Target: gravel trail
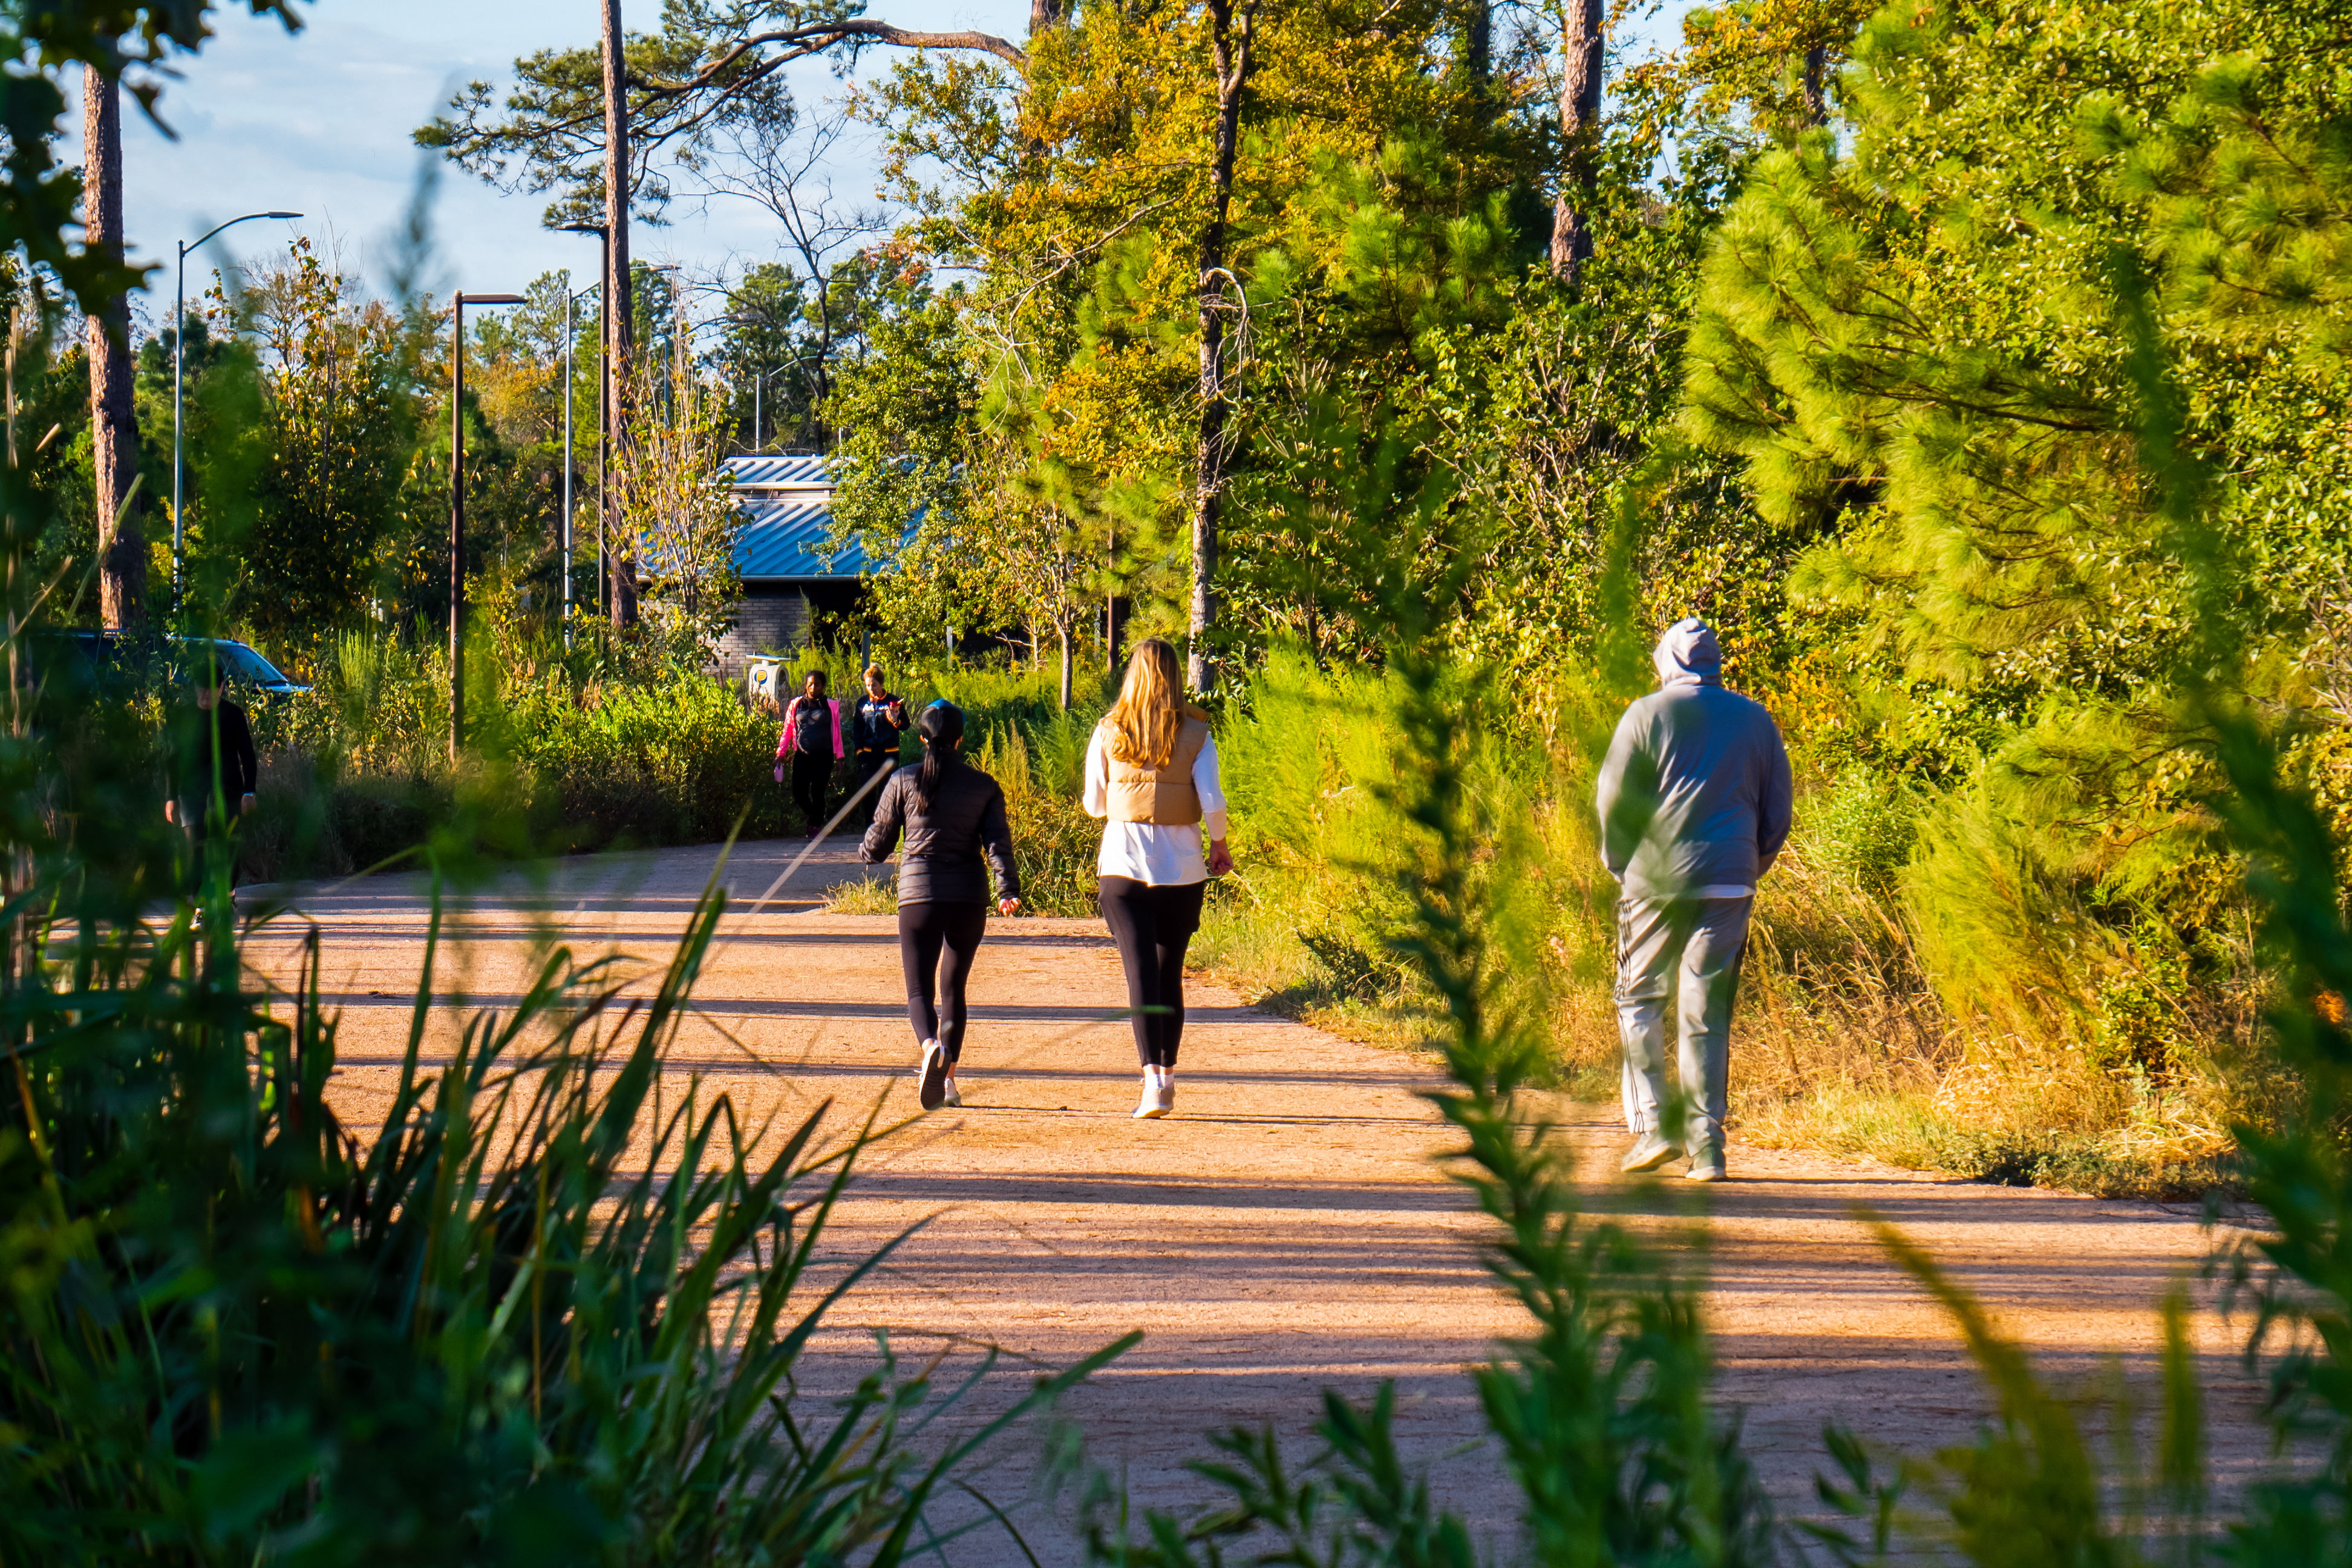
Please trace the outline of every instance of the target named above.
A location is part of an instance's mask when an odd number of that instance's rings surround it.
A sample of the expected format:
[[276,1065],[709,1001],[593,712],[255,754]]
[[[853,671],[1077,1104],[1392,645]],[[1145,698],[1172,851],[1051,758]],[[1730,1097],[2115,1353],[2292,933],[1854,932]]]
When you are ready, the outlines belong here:
[[[1192,985],[1176,1116],[1132,1121],[1136,1078],[1115,953],[1095,921],[1022,918],[993,921],[973,977],[962,1108],[924,1118],[874,1151],[835,1233],[836,1259],[857,1256],[913,1222],[929,1222],[837,1314],[815,1387],[869,1361],[873,1329],[887,1329],[902,1359],[940,1352],[965,1365],[981,1342],[1053,1365],[1140,1328],[1142,1344],[1067,1404],[1092,1461],[1124,1478],[1139,1505],[1194,1503],[1209,1494],[1184,1468],[1216,1427],[1272,1423],[1303,1450],[1326,1387],[1360,1398],[1394,1379],[1402,1443],[1482,1535],[1507,1535],[1515,1508],[1463,1371],[1518,1325],[1475,1255],[1483,1223],[1433,1161],[1450,1140],[1422,1093],[1435,1081],[1430,1063],[1256,1012],[1215,985]],[[2256,1383],[2237,1363],[2241,1329],[2220,1320],[2200,1263],[2240,1235],[2180,1208],[1999,1188],[1732,1142],[1728,1184],[1633,1188],[1614,1179],[1614,1107],[1573,1106],[1565,1114],[1596,1175],[1595,1200],[1669,1237],[1703,1231],[1722,1399],[1743,1408],[1749,1447],[1784,1512],[1811,1513],[1822,1422],[1839,1419],[1878,1443],[1919,1453],[1968,1440],[1985,1401],[1939,1310],[1885,1260],[1855,1211],[1860,1205],[1901,1226],[1982,1297],[2063,1385],[2087,1388],[2118,1372],[2152,1389],[2159,1300],[2177,1280],[2191,1281],[2221,1480],[2238,1486],[2264,1464]],[[728,917],[674,1060],[752,1116],[832,1102],[844,1126],[887,1090],[892,1111],[914,1109],[894,920],[817,913],[817,889],[857,872],[845,848],[828,844],[762,913]],[[494,1006],[520,993],[532,937],[551,928],[583,955],[612,950],[642,957],[645,994],[718,860],[711,848],[565,860],[451,904],[452,946],[436,989]],[[353,1125],[372,1125],[394,1083],[423,948],[426,902],[418,878],[385,876],[332,889],[285,889],[295,908],[249,949],[257,971],[287,984],[308,922],[321,932],[324,992],[343,1012],[336,1101]],[[1041,1560],[1072,1562],[1071,1504],[1037,1496],[1034,1433],[1007,1439],[979,1487],[1018,1521]],[[803,846],[791,841],[740,847],[726,872],[733,910],[746,910]],[[1003,1531],[987,1528],[946,1543],[957,1564],[1025,1562]],[[968,1400],[961,1420],[1012,1394],[1018,1373]]]

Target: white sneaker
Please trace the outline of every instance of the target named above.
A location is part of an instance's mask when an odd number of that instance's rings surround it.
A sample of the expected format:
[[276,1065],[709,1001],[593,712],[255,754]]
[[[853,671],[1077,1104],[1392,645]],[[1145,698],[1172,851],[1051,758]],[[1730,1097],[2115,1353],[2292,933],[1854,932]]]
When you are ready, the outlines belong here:
[[948,1080],[948,1058],[944,1048],[936,1038],[923,1042],[918,1100],[925,1111],[936,1109],[942,1103]]
[[957,1079],[950,1073],[946,1077],[942,1093],[942,1104],[951,1107],[961,1107],[963,1103],[957,1086]]
[[1133,1119],[1155,1119],[1165,1116],[1172,1105],[1172,1090],[1164,1089],[1157,1075],[1147,1069],[1138,1107],[1132,1114]]

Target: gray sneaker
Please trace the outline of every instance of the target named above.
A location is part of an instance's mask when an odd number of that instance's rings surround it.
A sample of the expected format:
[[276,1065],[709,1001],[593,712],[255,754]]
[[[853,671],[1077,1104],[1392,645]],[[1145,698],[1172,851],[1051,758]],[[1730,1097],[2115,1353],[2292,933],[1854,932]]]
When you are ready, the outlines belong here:
[[1643,1173],[1654,1170],[1669,1162],[1680,1152],[1678,1147],[1654,1131],[1643,1133],[1623,1158],[1620,1168],[1627,1173]]
[[1702,1145],[1693,1158],[1685,1176],[1690,1181],[1703,1183],[1717,1183],[1727,1179],[1723,1151],[1719,1145]]

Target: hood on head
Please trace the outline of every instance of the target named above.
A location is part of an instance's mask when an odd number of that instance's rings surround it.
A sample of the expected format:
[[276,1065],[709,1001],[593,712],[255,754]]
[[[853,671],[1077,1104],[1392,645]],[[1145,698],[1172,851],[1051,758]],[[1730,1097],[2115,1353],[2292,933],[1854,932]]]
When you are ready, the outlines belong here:
[[1653,652],[1654,664],[1663,687],[1684,685],[1713,685],[1720,683],[1721,648],[1715,631],[1702,620],[1694,616],[1679,620],[1664,633]]

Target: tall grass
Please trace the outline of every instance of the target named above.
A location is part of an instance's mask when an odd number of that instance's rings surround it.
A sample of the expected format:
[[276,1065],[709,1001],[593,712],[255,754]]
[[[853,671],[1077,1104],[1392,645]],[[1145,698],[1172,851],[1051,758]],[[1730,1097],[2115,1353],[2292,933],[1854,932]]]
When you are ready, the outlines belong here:
[[[1521,982],[1522,953],[1548,941],[1541,905],[1517,897],[1549,847],[1479,784],[1485,770],[1459,681],[1410,641],[1392,653],[1383,710],[1396,738],[1379,843],[1405,912],[1390,928],[1388,950],[1409,967],[1450,1082],[1432,1096],[1462,1141],[1449,1157],[1493,1225],[1481,1245],[1490,1272],[1524,1312],[1522,1331],[1473,1374],[1489,1433],[1521,1496],[1517,1535],[1489,1556],[1397,1447],[1392,1388],[1359,1405],[1328,1392],[1315,1447],[1300,1461],[1274,1430],[1236,1425],[1192,1468],[1223,1494],[1218,1505],[1190,1515],[1133,1510],[1116,1487],[1098,1482],[1087,1503],[1089,1557],[1103,1564],[1212,1565],[1236,1559],[1322,1568],[1384,1563],[1471,1568],[1484,1561],[1654,1568],[1794,1561],[1853,1566],[1942,1560],[1997,1568],[2119,1568],[2212,1563],[2258,1568],[2352,1563],[2352,1161],[2344,1130],[2352,1118],[2352,942],[2333,837],[2307,794],[2286,782],[2274,737],[2224,689],[2199,692],[2231,792],[2214,803],[2245,857],[2276,986],[2266,1023],[2279,1061],[2305,1088],[2273,1126],[2237,1125],[2250,1189],[2272,1208],[2276,1229],[2237,1258],[2259,1301],[2248,1354],[2271,1351],[2283,1476],[2251,1488],[2236,1518],[2215,1520],[2185,1295],[2177,1288],[2163,1305],[2157,1442],[2141,1450],[2138,1400],[2128,1392],[2085,1407],[2050,1390],[2032,1359],[1930,1257],[1889,1226],[1877,1226],[1882,1246],[1942,1306],[1985,1380],[1993,1411],[1969,1441],[1893,1462],[1835,1426],[1823,1432],[1835,1468],[1816,1480],[1831,1519],[1778,1530],[1745,1457],[1737,1421],[1712,1408],[1697,1249],[1670,1252],[1584,1211],[1571,1154],[1538,1095],[1553,1058],[1543,999]],[[2208,574],[2217,554],[2182,507],[2183,563]],[[2085,1415],[2100,1417],[2107,1440],[2092,1441]],[[1313,807],[1291,831],[1322,830]],[[1333,800],[1328,768],[1312,799]],[[2154,374],[2143,395],[2162,411]]]
[[[243,826],[216,796],[201,845],[163,821],[161,692],[87,686],[69,660],[44,669],[21,658],[56,585],[29,576],[47,518],[10,449],[0,465],[0,1562],[49,1564],[459,1564],[897,1563],[938,1547],[929,1508],[975,1452],[1133,1342],[1039,1377],[982,1421],[937,1421],[989,1368],[947,1380],[880,1342],[844,1395],[811,1396],[813,1336],[904,1236],[865,1256],[839,1256],[831,1216],[881,1126],[878,1109],[845,1134],[828,1132],[830,1108],[764,1121],[695,1079],[676,1089],[670,1052],[726,900],[714,882],[649,1001],[623,1003],[618,970],[542,939],[512,1005],[461,1015],[434,995],[442,942],[437,892],[393,1100],[380,1126],[354,1126],[337,1109],[338,1028],[313,929],[291,994],[266,992],[248,974],[247,943],[285,912],[263,907],[243,922],[229,889],[247,825],[288,862],[355,838],[351,801],[382,797],[407,814],[382,834],[455,858],[551,843],[548,816],[604,790],[595,831],[722,836],[744,814],[745,758],[764,765],[774,736],[723,691],[628,651],[479,662],[469,707],[482,751],[454,768],[438,754],[447,717],[436,653],[347,638],[307,701],[259,712],[277,816]],[[632,816],[631,789],[658,797],[659,819]]]
[[651,1002],[622,1006],[614,970],[546,946],[513,1006],[458,1020],[455,1051],[431,1064],[438,894],[394,1100],[379,1130],[350,1129],[333,1109],[337,1021],[322,1004],[315,931],[295,995],[271,998],[246,989],[224,856],[197,868],[202,893],[152,926],[87,862],[21,891],[12,909],[34,949],[0,1003],[16,1094],[0,1142],[0,1557],[42,1563],[842,1562],[898,1563],[919,1544],[927,1505],[972,1451],[1124,1347],[1040,1380],[1001,1415],[950,1440],[927,1435],[928,1417],[960,1391],[884,1353],[845,1398],[814,1405],[795,1391],[824,1315],[905,1237],[845,1264],[825,1253],[828,1220],[877,1129],[873,1117],[844,1141],[823,1134],[829,1106],[794,1121],[746,1123],[740,1106],[699,1086],[664,1100],[666,1057],[726,900],[707,891]]

